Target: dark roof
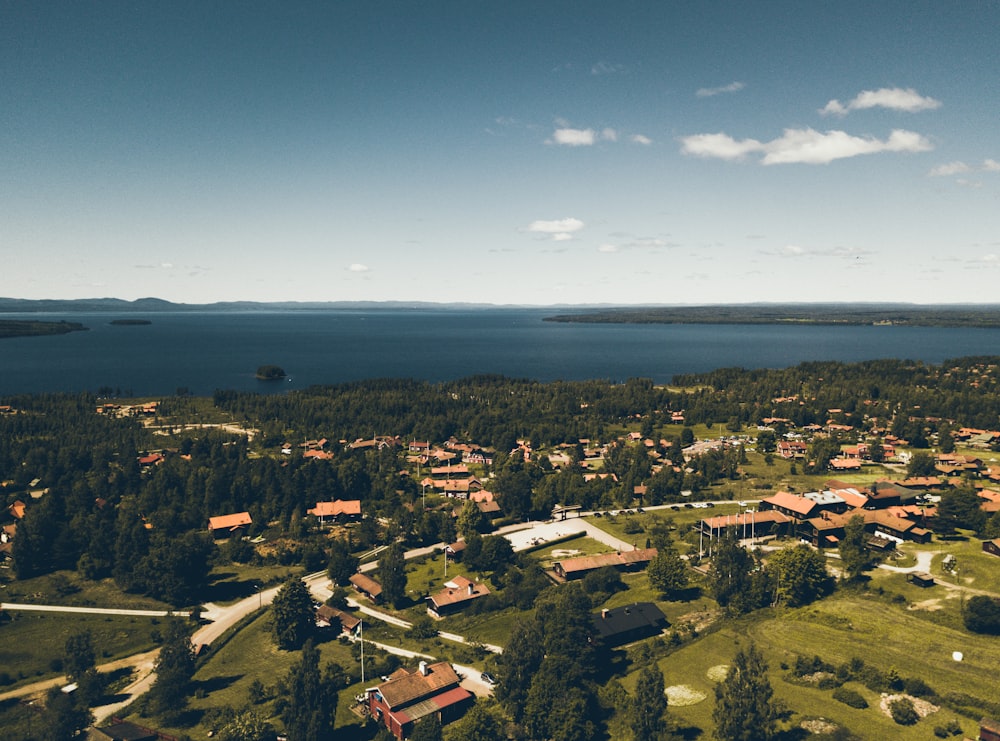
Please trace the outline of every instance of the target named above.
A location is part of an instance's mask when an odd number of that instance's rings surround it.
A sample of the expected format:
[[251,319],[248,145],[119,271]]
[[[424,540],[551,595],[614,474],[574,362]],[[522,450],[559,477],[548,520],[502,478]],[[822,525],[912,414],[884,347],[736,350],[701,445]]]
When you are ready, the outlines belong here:
[[603,611],[592,616],[592,622],[596,636],[605,641],[613,640],[618,636],[640,631],[647,630],[651,633],[658,632],[667,625],[667,619],[660,609],[652,602],[641,602],[626,606]]
[[98,739],[110,739],[113,741],[154,741],[158,738],[157,733],[129,722],[125,721],[93,729]]

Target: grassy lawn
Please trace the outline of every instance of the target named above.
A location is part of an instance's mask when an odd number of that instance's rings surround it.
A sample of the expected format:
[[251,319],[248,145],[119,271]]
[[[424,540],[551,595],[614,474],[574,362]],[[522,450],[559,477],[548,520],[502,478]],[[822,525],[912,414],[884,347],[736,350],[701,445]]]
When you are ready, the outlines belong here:
[[261,565],[257,566],[247,564],[227,563],[214,569],[210,575],[211,583],[204,597],[204,601],[225,605],[241,600],[256,593],[261,585],[265,588],[283,583],[293,576],[301,576],[302,568],[298,566]]
[[152,636],[155,631],[163,631],[163,619],[140,617],[17,611],[9,613],[11,620],[0,623],[0,674],[7,674],[12,681],[4,690],[62,674],[61,659],[65,652],[66,641],[69,636],[90,630],[98,664],[152,649],[157,645]]
[[122,592],[111,579],[95,581],[86,579],[74,571],[59,571],[34,578],[7,582],[1,585],[0,597],[7,602],[72,606],[99,607],[122,609],[168,610],[173,608],[169,605],[151,598]]
[[[270,632],[269,611],[264,610],[219,648],[213,651],[194,676],[194,696],[184,717],[191,724],[181,728],[158,726],[160,730],[179,736],[186,734],[194,738],[205,738],[213,728],[210,711],[214,708],[241,708],[249,703],[249,688],[256,679],[264,685],[270,699],[255,707],[263,716],[270,716],[274,711],[275,686],[301,658],[301,651],[278,651]],[[360,724],[360,719],[349,711],[354,696],[362,692],[364,686],[360,681],[360,664],[352,657],[350,646],[333,639],[319,644],[321,670],[329,662],[335,662],[345,669],[355,681],[341,691],[337,715],[338,728]],[[133,714],[127,718],[144,725],[155,725],[156,720]],[[372,679],[370,666],[366,684],[370,687]],[[280,721],[271,716],[271,722],[280,729]]]
[[[844,593],[803,608],[732,623],[683,647],[658,663],[668,685],[685,685],[706,699],[687,706],[673,706],[669,712],[683,725],[696,726],[706,731],[714,727],[711,718],[714,701],[712,667],[729,664],[738,647],[753,640],[768,660],[770,677],[776,696],[793,712],[792,721],[796,724],[804,718],[824,717],[845,726],[862,738],[928,739],[932,728],[956,718],[971,737],[976,723],[943,708],[911,728],[900,727],[877,711],[879,696],[855,682],[847,685],[863,694],[871,707],[859,711],[832,700],[832,691],[790,682],[782,663],[792,667],[798,654],[809,658],[818,654],[824,661],[836,665],[857,657],[884,671],[894,667],[902,677],[918,677],[927,681],[937,693],[964,692],[993,700],[996,662],[1000,660],[1000,645],[993,638],[971,635],[960,629],[928,620],[928,613],[864,594]],[[638,673],[633,672],[622,683],[632,691]],[[964,651],[965,661],[957,662],[951,658],[954,650]],[[897,587],[901,593],[907,586],[903,580]]]

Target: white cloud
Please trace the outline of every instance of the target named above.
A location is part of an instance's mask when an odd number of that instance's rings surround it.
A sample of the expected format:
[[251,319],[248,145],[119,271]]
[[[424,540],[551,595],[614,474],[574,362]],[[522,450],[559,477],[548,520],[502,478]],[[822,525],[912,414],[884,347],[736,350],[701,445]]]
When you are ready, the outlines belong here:
[[857,137],[838,130],[821,132],[810,129],[786,129],[783,136],[765,145],[765,155],[762,161],[764,165],[794,163],[825,164],[838,159],[883,152],[920,152],[932,149],[930,142],[918,133],[901,130],[893,130],[888,139],[883,141],[873,137]]
[[604,128],[601,132],[600,136],[602,140],[616,142],[618,138],[618,134],[616,130],[612,128]]
[[636,134],[631,136],[630,140],[633,143],[647,146],[652,144],[652,140],[648,137],[644,135],[640,134]]
[[601,244],[597,249],[598,252],[605,253],[616,253],[620,250],[616,245],[612,244]]
[[682,146],[682,153],[702,157],[710,157],[729,160],[737,160],[742,159],[749,153],[761,150],[763,145],[759,141],[752,139],[737,140],[724,133],[720,132],[715,134],[698,134],[681,138]]
[[934,167],[929,173],[930,176],[948,176],[970,172],[972,168],[966,163],[959,161],[955,161]]
[[528,225],[527,231],[537,233],[549,235],[553,241],[567,241],[573,238],[573,233],[580,230],[584,227],[584,222],[578,219],[570,217],[556,220],[537,220]]
[[786,129],[781,137],[765,143],[752,139],[737,140],[724,133],[695,135],[681,138],[683,153],[696,156],[717,158],[727,160],[739,160],[752,153],[763,153],[761,163],[766,165],[799,163],[810,164],[826,164],[838,159],[888,151],[895,152],[920,152],[932,149],[930,142],[920,134],[903,130],[893,130],[886,141],[871,137],[858,137],[839,130],[820,132],[808,129]]
[[353,272],[360,273],[369,272],[370,269],[367,265],[359,263],[353,263],[347,268],[349,272]]
[[702,88],[696,91],[696,97],[710,97],[725,93],[730,93],[737,92],[744,89],[745,85],[743,82],[735,81],[727,85],[713,88]]
[[554,131],[553,140],[557,145],[572,146],[591,146],[597,141],[597,133],[592,129],[559,128]]
[[954,161],[932,168],[928,175],[933,177],[958,175],[979,172],[1000,172],[1000,162],[992,159],[984,159],[982,163],[977,165],[973,164],[971,165],[962,161]]
[[869,109],[878,107],[907,112],[916,112],[935,109],[941,106],[941,102],[928,96],[922,96],[912,88],[882,88],[878,90],[867,90],[863,91],[845,105],[835,99],[829,101],[819,112],[823,115],[830,115],[843,116],[852,111]]

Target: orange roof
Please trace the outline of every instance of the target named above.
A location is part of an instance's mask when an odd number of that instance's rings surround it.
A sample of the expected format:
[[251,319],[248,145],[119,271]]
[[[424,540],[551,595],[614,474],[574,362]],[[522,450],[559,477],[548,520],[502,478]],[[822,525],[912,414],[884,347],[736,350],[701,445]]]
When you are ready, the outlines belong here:
[[7,508],[15,519],[23,519],[25,512],[26,506],[24,502],[18,499]]
[[232,514],[213,517],[209,519],[209,530],[230,529],[234,529],[252,524],[252,520],[249,512],[241,512]]
[[810,515],[816,505],[815,501],[784,491],[780,491],[772,496],[762,500],[777,508],[786,509],[798,515],[805,516]]
[[485,584],[475,582],[463,576],[457,576],[447,582],[445,589],[427,598],[434,607],[439,607],[456,604],[488,595],[490,591]]
[[361,515],[361,500],[335,500],[326,502],[318,502],[314,508],[307,510],[307,513],[319,517],[331,517],[341,515]]

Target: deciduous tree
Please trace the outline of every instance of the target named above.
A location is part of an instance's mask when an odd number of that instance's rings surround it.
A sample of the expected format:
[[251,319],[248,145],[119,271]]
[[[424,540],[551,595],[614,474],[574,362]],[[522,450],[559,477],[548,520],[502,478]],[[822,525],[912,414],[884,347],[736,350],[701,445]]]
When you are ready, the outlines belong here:
[[312,634],[315,624],[315,612],[311,596],[303,581],[298,578],[292,578],[280,588],[272,603],[271,627],[276,643],[280,649],[291,650],[299,648]]
[[155,664],[156,678],[150,692],[150,698],[156,711],[171,718],[176,716],[186,705],[190,684],[195,668],[195,651],[186,625],[180,619],[174,619],[168,623],[163,643]]
[[871,555],[867,543],[868,537],[865,527],[864,516],[856,515],[850,518],[845,526],[845,531],[839,545],[839,553],[843,570],[843,577],[845,581],[855,581],[871,566]]
[[786,548],[772,554],[768,562],[768,567],[775,580],[777,602],[782,602],[791,607],[801,606],[829,593],[833,587],[823,554],[804,544],[800,544],[792,548]]

